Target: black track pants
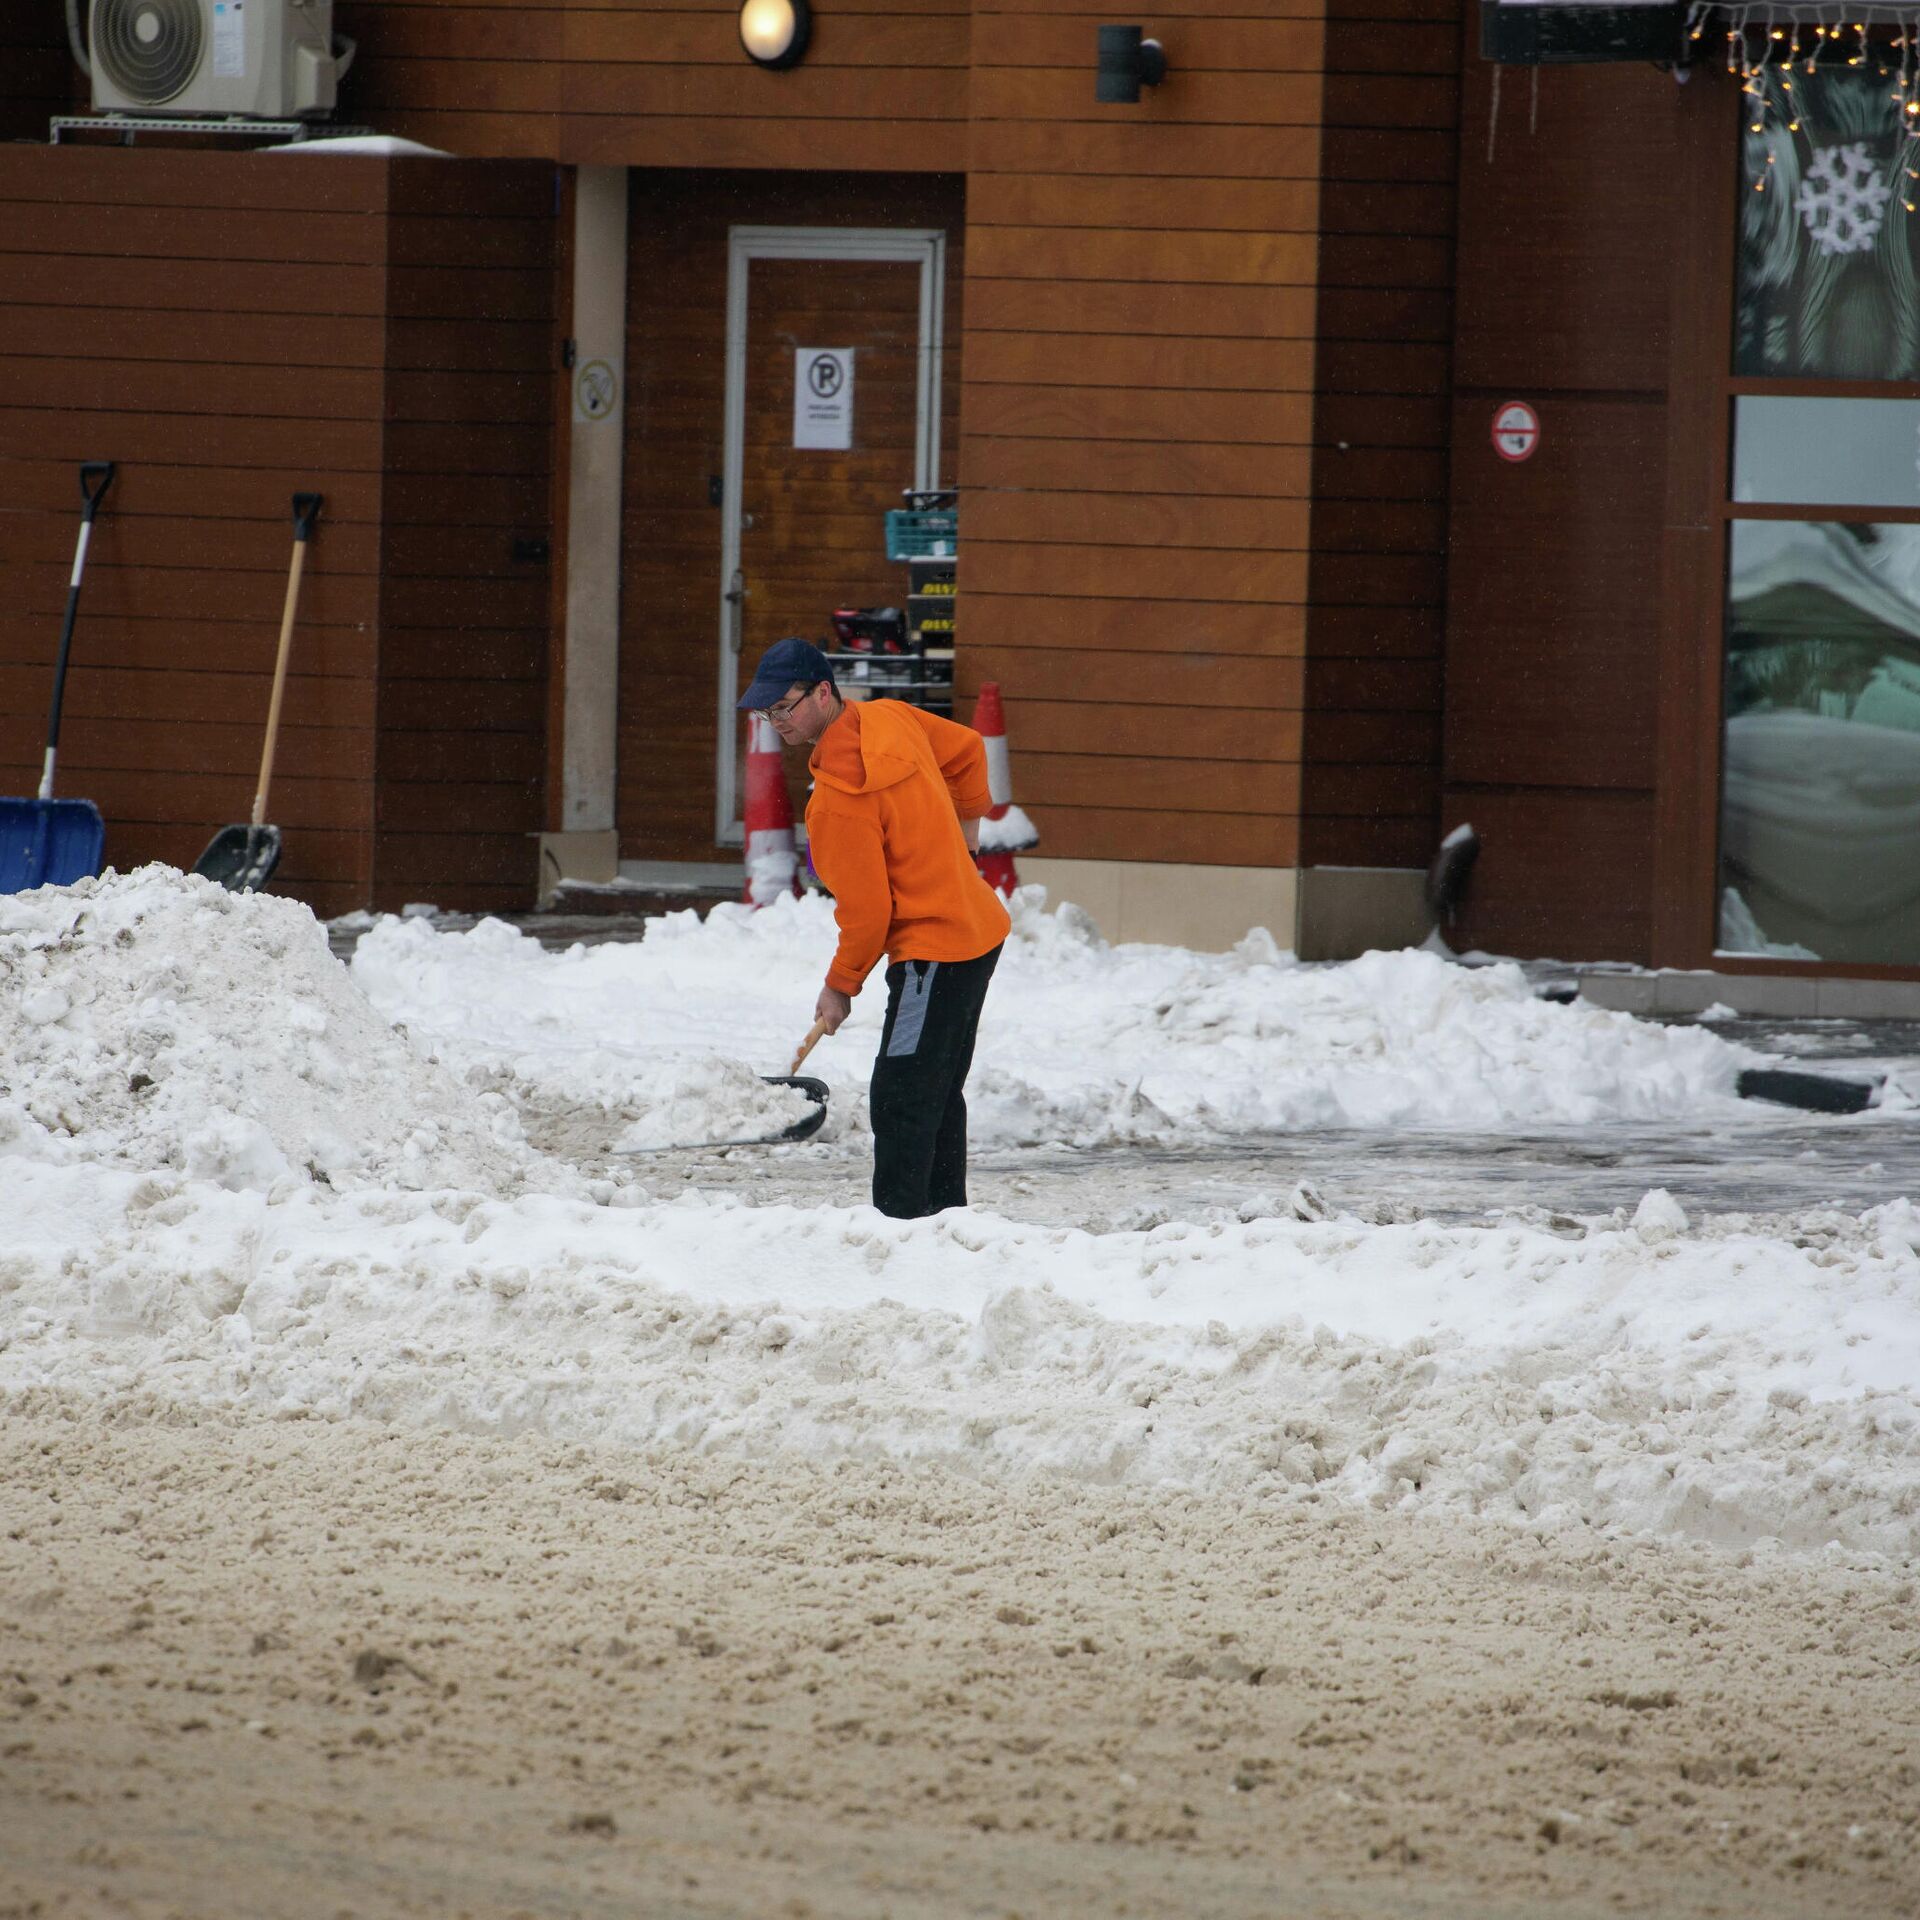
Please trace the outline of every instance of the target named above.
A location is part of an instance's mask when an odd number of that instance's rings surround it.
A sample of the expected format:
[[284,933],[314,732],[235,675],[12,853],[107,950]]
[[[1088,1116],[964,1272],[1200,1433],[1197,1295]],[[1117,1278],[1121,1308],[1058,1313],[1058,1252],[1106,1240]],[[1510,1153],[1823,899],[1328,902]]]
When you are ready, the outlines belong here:
[[888,1216],[912,1219],[966,1204],[966,1106],[963,1092],[987,988],[1001,951],[999,946],[979,958],[958,962],[909,961],[887,967],[888,1006],[869,1094],[874,1140],[873,1205]]

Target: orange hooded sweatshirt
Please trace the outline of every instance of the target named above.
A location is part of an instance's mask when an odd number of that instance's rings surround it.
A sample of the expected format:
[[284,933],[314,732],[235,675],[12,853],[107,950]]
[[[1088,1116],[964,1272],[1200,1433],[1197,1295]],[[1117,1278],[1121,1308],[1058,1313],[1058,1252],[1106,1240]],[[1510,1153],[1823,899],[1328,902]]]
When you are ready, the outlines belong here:
[[851,704],[817,741],[809,764],[816,784],[805,813],[814,868],[835,897],[840,939],[826,984],[854,996],[883,952],[892,961],[977,959],[1004,941],[1011,922],[998,894],[982,877],[966,845],[961,821],[983,817],[991,806],[983,739],[973,730],[898,701]]

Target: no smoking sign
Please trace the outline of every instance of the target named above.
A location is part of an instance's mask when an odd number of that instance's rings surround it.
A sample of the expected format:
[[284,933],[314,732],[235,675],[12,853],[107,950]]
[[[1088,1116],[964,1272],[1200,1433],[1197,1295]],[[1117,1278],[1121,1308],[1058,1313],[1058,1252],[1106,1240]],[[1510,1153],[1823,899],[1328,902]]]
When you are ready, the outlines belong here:
[[1508,402],[1500,406],[1492,417],[1491,440],[1496,453],[1505,460],[1516,463],[1529,459],[1538,448],[1541,431],[1538,415],[1529,404],[1521,402]]

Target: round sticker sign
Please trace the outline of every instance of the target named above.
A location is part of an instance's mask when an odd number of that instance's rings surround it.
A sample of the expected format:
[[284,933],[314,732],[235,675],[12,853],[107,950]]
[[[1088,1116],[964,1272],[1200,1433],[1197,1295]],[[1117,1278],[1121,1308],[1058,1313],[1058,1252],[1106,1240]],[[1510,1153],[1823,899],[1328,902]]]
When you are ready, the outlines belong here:
[[1510,462],[1521,462],[1531,457],[1538,447],[1540,436],[1539,418],[1531,406],[1521,402],[1508,402],[1499,407],[1493,417],[1491,436],[1493,447],[1502,458]]
[[581,366],[575,378],[575,403],[579,417],[588,422],[607,418],[613,411],[618,395],[618,377],[612,366],[605,360],[594,359]]

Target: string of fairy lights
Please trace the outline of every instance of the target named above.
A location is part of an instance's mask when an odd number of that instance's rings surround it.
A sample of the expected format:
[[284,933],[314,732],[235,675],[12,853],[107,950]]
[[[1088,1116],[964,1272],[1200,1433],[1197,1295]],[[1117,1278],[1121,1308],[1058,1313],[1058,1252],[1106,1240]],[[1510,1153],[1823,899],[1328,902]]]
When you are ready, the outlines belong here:
[[1752,150],[1762,157],[1750,183],[1756,194],[1769,191],[1779,137],[1801,134],[1806,82],[1824,70],[1843,69],[1885,81],[1906,138],[1890,167],[1906,212],[1920,211],[1920,7],[1756,5],[1717,7],[1694,0],[1687,17],[1687,41],[1703,55],[1710,50],[1709,36],[1723,33],[1726,71],[1738,80],[1749,105],[1748,131],[1759,137]]

